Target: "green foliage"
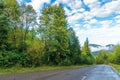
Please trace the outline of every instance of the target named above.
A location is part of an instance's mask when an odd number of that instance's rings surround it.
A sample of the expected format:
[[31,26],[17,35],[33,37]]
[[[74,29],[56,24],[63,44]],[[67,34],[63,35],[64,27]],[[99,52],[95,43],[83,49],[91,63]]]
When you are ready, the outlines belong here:
[[100,51],[97,56],[96,59],[96,63],[99,64],[106,64],[111,63],[120,64],[120,45],[118,43],[114,48],[113,52],[110,53],[109,51],[109,53],[105,50]]
[[103,53],[99,52],[96,58],[96,63],[99,64],[103,64],[104,63],[104,59],[102,58],[102,54]]
[[42,62],[41,60],[44,54],[44,47],[45,45],[43,41],[38,39],[39,40],[33,39],[35,40],[31,40],[27,48],[27,54],[28,52],[31,57],[32,55],[32,61],[30,62],[32,62],[34,66],[39,66],[43,63]]
[[96,58],[96,63],[99,64],[109,64],[107,63],[112,62],[112,59],[110,58],[113,58],[112,54],[107,52],[106,50],[103,50],[99,52]]
[[1,51],[3,52],[0,52],[0,67],[11,67],[16,65],[16,63],[19,63],[19,55],[13,52],[3,51],[5,52]]
[[[65,65],[65,66],[81,64],[92,64],[96,62],[98,64],[102,64],[111,62],[112,63],[120,64],[120,44],[116,45],[114,50],[113,53],[109,54],[104,50],[98,53],[96,60],[93,56],[89,47],[89,42],[88,37],[86,40],[81,51],[81,47],[78,38],[75,33],[73,29],[69,27],[67,21],[64,9],[60,6],[55,5],[51,6],[46,7],[48,8],[43,9],[42,14],[41,16],[37,16],[37,14],[31,5],[27,5],[23,4],[22,5],[18,5],[16,0],[0,0],[0,67],[12,67],[18,65],[16,66],[27,67],[37,67],[43,65],[61,65],[59,66]],[[39,17],[39,19],[40,23],[37,23],[37,17]]]
[[7,18],[4,12],[4,7],[3,2],[0,2],[0,48],[1,50],[5,50],[8,46],[7,40],[8,38],[9,29],[8,25]]
[[116,45],[114,49],[113,54],[115,54],[114,61],[114,63],[119,64],[120,64],[120,45],[118,45],[120,44]]
[[81,60],[82,64],[94,64],[95,62],[95,61],[94,57],[90,56],[89,56],[82,54],[81,56]]
[[20,56],[19,63],[20,67],[30,67],[34,66],[34,65],[32,61],[32,56],[26,53],[22,53],[18,56]]
[[86,42],[85,40],[83,47],[82,48],[82,63],[88,64],[92,64],[95,63],[95,60],[91,53],[91,51],[89,47],[89,43],[88,38],[86,38]]
[[70,59],[67,58],[63,60],[57,65],[63,66],[61,65],[68,66],[69,66],[73,64],[70,60]]
[[109,52],[107,61],[110,63],[115,63],[115,60],[116,54],[112,53],[110,53]]
[[61,6],[58,6],[54,5],[56,6],[50,6],[43,10],[42,15],[40,18],[41,22],[40,20],[41,25],[40,26],[40,30],[42,34],[42,37],[45,41],[45,55],[44,57],[46,61],[47,59],[46,63],[49,64],[55,64],[57,65],[61,63],[65,60],[66,62],[66,59],[69,53],[68,35],[67,30],[67,24],[66,19],[65,12]]
[[120,71],[120,65],[118,64],[112,64],[114,63],[110,64],[111,66],[115,68],[119,73]]
[[77,36],[75,34],[74,30],[71,28],[68,30],[69,38],[69,46],[70,52],[69,56],[71,60],[72,64],[80,64],[81,62],[81,52],[80,47],[81,49]]
[[82,48],[82,53],[89,56],[92,56],[91,53],[89,46],[89,42],[87,37],[85,43],[84,41],[84,46]]
[[43,9],[42,14],[39,19],[41,23],[37,23],[36,21],[37,16],[35,11],[31,5],[27,5],[23,4],[24,5],[18,5],[16,1],[17,0],[11,0],[13,1],[7,0],[2,1],[4,2],[0,2],[0,67],[12,67],[16,66],[25,67],[37,67],[43,65],[57,65],[61,66],[63,65],[67,66],[72,65],[77,65],[82,63],[91,64],[95,61],[88,46],[88,38],[86,41],[82,50],[82,52],[85,55],[81,55],[81,49],[79,41],[73,29],[68,26],[64,9],[60,6],[55,5],[53,6],[48,6],[47,8]]
[[[33,39],[33,33],[35,32],[34,29],[37,24],[36,19],[37,16],[35,11],[31,5],[24,5],[26,4],[20,6],[20,17],[19,24],[21,24],[17,27],[21,27],[19,28],[23,30],[21,30],[22,36],[21,40],[22,38],[21,43],[21,51],[23,52],[27,52],[26,49],[27,51],[27,46],[26,41],[27,43],[27,36],[30,34],[28,34],[31,30],[31,35]],[[32,28],[32,30],[29,29]]]
[[32,56],[28,55],[30,54],[24,53],[18,53],[10,51],[5,51],[3,52],[4,51],[0,52],[0,67],[9,68],[9,67],[13,67],[17,65],[18,66],[19,65],[21,67],[32,67],[34,64],[30,61],[32,61]]
[[11,7],[12,8],[16,6],[17,6],[17,1],[15,0],[10,0],[12,1],[8,0],[4,0],[4,5],[7,7]]

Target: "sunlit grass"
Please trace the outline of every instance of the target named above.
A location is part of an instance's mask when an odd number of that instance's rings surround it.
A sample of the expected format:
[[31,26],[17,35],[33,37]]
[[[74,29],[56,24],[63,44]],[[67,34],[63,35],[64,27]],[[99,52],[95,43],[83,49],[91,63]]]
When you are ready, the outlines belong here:
[[20,73],[33,72],[44,71],[51,70],[55,70],[66,69],[79,68],[90,66],[91,65],[76,65],[72,66],[46,66],[38,67],[34,68],[36,67],[28,68],[15,67],[9,68],[0,68],[0,74],[11,74]]
[[120,65],[116,64],[110,64],[111,66],[115,68],[119,73],[120,71]]

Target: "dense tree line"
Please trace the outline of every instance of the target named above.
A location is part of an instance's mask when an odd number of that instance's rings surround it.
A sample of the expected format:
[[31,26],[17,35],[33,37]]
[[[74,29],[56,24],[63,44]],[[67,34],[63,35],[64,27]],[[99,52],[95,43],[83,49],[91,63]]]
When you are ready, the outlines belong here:
[[[1,0],[0,5],[0,67],[10,67],[18,65],[22,67],[34,67],[44,65],[72,65],[81,64],[82,60],[81,59],[81,48],[77,37],[74,31],[71,27],[69,27],[67,22],[65,13],[64,9],[60,6],[55,5],[53,6],[48,6],[47,8],[43,9],[42,14],[43,15],[39,16],[37,16],[37,14],[31,5],[24,5],[26,4],[18,5],[16,1],[17,0],[11,0],[13,1],[7,0]],[[39,21],[38,18],[38,17],[39,17]]]
[[107,64],[111,63],[116,64],[120,64],[120,45],[118,43],[116,46],[115,44],[114,50],[111,52],[105,51],[107,50],[103,50],[99,52],[98,53],[98,54],[96,58],[96,63],[99,64]]

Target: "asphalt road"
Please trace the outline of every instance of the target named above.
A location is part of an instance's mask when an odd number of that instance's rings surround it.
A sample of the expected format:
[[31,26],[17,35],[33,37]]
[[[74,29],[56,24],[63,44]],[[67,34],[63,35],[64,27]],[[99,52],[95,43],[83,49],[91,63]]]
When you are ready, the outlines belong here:
[[51,71],[35,72],[28,73],[18,74],[4,75],[0,75],[0,80],[120,80],[120,76],[119,74],[115,69],[110,66],[106,65],[96,65],[98,66],[86,67],[88,68],[73,69],[56,70]]
[[87,77],[83,80],[120,80],[120,75],[113,67],[106,65],[97,65],[99,66],[95,66],[97,67],[92,70],[94,71],[92,71],[87,75],[89,76],[85,76]]

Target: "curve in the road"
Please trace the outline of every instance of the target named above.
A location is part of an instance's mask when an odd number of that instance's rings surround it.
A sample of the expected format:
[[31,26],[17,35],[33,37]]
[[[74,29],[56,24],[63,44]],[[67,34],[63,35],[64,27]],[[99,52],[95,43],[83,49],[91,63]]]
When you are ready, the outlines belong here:
[[96,65],[96,69],[95,67],[91,73],[90,71],[90,74],[86,77],[87,78],[83,80],[120,80],[120,76],[116,70],[112,67],[107,65],[98,65],[97,67]]

